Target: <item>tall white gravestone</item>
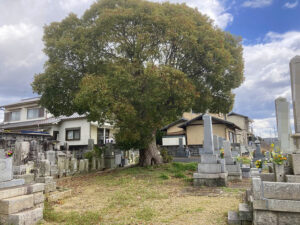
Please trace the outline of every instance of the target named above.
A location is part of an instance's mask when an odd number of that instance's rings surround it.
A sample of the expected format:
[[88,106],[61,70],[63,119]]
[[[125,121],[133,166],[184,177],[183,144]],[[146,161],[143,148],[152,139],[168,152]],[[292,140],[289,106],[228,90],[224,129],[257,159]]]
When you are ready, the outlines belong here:
[[293,151],[293,145],[291,145],[291,138],[290,117],[290,113],[289,104],[286,98],[278,97],[275,101],[276,116],[277,126],[278,137],[279,141],[280,149],[283,153],[292,153]]
[[300,175],[300,123],[300,56],[295,56],[290,62],[291,87],[294,117],[295,133],[293,137],[295,140],[295,146],[294,153],[296,153],[297,154],[292,154],[292,157],[293,171],[295,175]]
[[203,114],[204,128],[204,153],[207,154],[214,154],[214,145],[213,136],[212,125],[212,121],[211,116],[210,116],[206,114],[204,116]]

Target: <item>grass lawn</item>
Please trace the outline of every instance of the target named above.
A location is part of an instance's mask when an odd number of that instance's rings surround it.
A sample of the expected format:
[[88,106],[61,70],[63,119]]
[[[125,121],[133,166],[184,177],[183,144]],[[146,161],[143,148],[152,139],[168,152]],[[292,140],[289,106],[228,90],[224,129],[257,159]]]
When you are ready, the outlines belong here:
[[148,224],[201,224],[205,225],[214,224],[227,224],[227,212],[230,210],[237,210],[239,201],[241,202],[244,191],[249,185],[249,180],[236,183],[230,183],[228,188],[211,188],[205,187],[193,188],[191,177],[197,166],[196,163],[172,163],[154,167],[145,168],[137,167],[116,170],[111,172],[98,172],[72,177],[61,179],[57,181],[58,185],[73,189],[73,197],[50,204],[46,202],[44,213],[44,224]]

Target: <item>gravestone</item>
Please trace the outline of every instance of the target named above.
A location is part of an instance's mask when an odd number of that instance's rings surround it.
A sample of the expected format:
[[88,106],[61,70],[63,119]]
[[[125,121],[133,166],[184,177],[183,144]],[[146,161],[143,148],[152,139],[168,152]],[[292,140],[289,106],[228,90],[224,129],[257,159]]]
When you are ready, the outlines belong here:
[[66,162],[65,164],[66,156],[66,154],[60,151],[58,151],[57,154],[57,162],[58,172],[58,176],[61,177],[64,175],[65,175],[66,171],[65,168],[66,164],[65,166]]
[[56,163],[56,152],[51,150],[46,152],[46,155],[47,161],[48,159],[51,165],[55,165]]
[[189,154],[184,147],[183,143],[183,139],[181,136],[178,140],[179,142],[179,146],[176,151],[175,156],[178,157],[189,157]]
[[78,163],[77,159],[72,157],[70,161],[70,174],[72,175],[76,173],[77,171],[77,161]]
[[16,141],[15,144],[15,148],[13,158],[14,158],[13,163],[14,166],[19,166],[25,164],[29,159],[30,143],[28,142],[23,142],[25,141],[19,142],[21,141]]
[[80,173],[85,172],[85,163],[84,159],[80,159],[82,160],[79,160],[79,172],[82,172]]
[[276,114],[277,128],[279,142],[279,146],[280,150],[284,153],[292,153],[293,151],[293,146],[291,143],[291,138],[290,117],[290,107],[288,102],[286,98],[278,97],[275,101]]
[[25,183],[24,179],[13,179],[13,157],[8,157],[8,158],[5,156],[4,149],[0,149],[0,190],[1,188],[5,188],[12,187],[22,185]]
[[212,121],[211,116],[210,116],[206,114],[204,116],[203,114],[204,128],[204,153],[207,154],[214,154],[214,147],[213,136],[212,125]]
[[261,149],[260,141],[258,140],[255,141],[256,149],[254,152],[253,159],[254,164],[257,160],[264,159],[264,155],[262,154]]
[[230,142],[229,141],[225,141],[223,142],[224,150],[224,156],[226,165],[234,164],[234,161],[232,157]]
[[50,176],[50,162],[47,160],[41,160],[39,163],[39,176],[42,177]]
[[219,138],[217,135],[213,135],[214,148],[214,152],[219,155],[220,153]]
[[223,142],[224,148],[224,156],[226,165],[226,169],[228,173],[228,180],[241,180],[242,178],[242,172],[239,164],[235,162],[235,161],[232,156],[231,149],[231,145],[229,141],[225,141]]
[[88,159],[84,159],[84,170],[85,172],[89,172],[89,160]]
[[91,169],[92,171],[96,170],[96,162],[97,164],[96,159],[95,157],[92,157],[91,165]]
[[294,117],[294,125],[295,133],[292,137],[294,138],[295,142],[294,150],[294,154],[291,154],[293,171],[294,175],[300,175],[300,56],[295,56],[290,62],[291,87]]
[[0,182],[8,181],[13,179],[13,172],[12,163],[12,159],[11,157],[9,158],[0,158]]
[[107,149],[106,147],[104,154],[105,168],[107,169],[116,168],[115,159],[115,154],[114,150],[113,145],[112,143],[107,143],[109,144],[106,144]]
[[224,148],[223,143],[224,139],[222,137],[218,137],[218,144],[220,149],[223,149]]
[[201,155],[201,159],[198,165],[198,169],[197,173],[194,173],[193,176],[194,186],[227,186],[227,177],[228,175],[226,171],[225,164],[224,160],[220,159],[217,154],[214,154],[214,145],[213,140],[212,123],[211,116],[207,114],[203,115],[204,127],[204,154]]

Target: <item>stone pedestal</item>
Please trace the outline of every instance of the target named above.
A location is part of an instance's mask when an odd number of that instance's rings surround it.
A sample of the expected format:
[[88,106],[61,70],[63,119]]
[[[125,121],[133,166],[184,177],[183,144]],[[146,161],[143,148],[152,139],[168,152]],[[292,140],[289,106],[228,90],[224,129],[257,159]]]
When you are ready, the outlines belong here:
[[224,160],[220,160],[216,154],[214,154],[214,145],[212,131],[212,125],[211,116],[207,115],[203,115],[204,125],[204,154],[201,155],[201,159],[198,165],[198,172],[193,174],[193,180],[194,186],[227,186],[227,177],[228,175],[225,169]]

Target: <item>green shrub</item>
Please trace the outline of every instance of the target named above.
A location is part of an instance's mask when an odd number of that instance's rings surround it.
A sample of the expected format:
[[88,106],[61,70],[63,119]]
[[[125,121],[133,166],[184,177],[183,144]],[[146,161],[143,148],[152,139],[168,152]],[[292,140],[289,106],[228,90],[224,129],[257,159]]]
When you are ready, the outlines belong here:
[[168,154],[168,152],[166,148],[162,148],[160,151],[162,158],[164,163],[169,163],[173,161],[173,157],[172,156]]
[[89,151],[89,152],[84,153],[84,158],[89,160],[89,162],[91,162],[93,157],[95,156],[94,152],[93,151]]

